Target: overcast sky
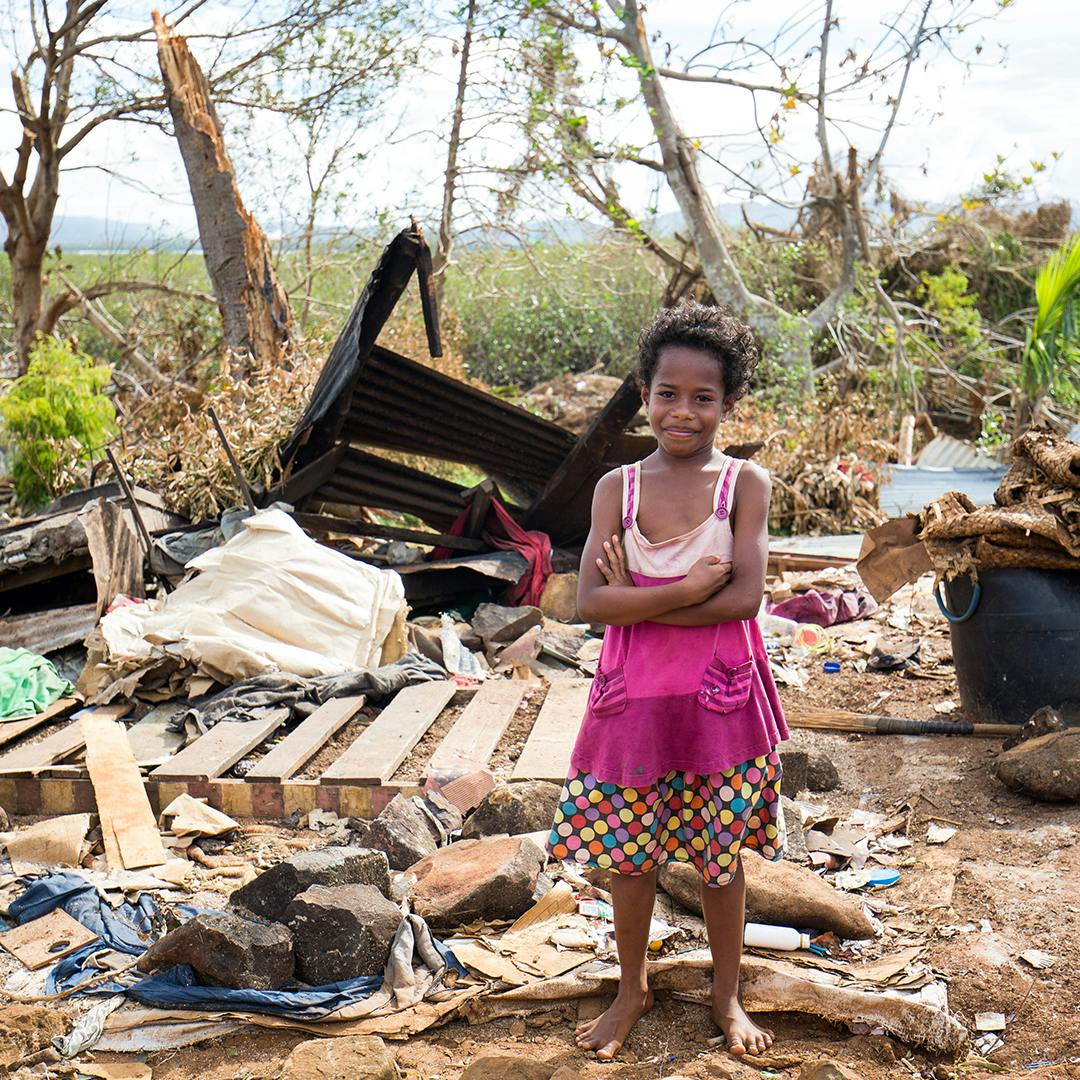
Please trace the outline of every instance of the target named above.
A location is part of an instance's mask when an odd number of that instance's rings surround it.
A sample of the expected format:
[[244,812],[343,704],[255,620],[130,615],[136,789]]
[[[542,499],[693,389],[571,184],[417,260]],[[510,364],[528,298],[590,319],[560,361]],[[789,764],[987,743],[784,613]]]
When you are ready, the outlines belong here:
[[[1007,156],[1007,166],[1027,174],[1032,159],[1045,161],[1050,168],[1038,177],[1037,195],[1067,199],[1080,208],[1080,4],[1077,0],[1016,0],[990,25],[977,30],[989,40],[984,62],[969,70],[941,55],[925,70],[917,68],[886,158],[886,173],[911,201],[939,202],[971,189],[999,153]],[[179,231],[193,231],[194,217],[176,145],[161,133],[143,126],[112,123],[104,125],[80,148],[78,165],[108,165],[109,172],[83,168],[62,184],[61,214],[172,226]],[[363,224],[354,217],[383,210],[396,217],[437,204],[443,151],[435,140],[418,135],[389,151],[377,149],[381,134],[372,131],[370,156],[357,167],[352,225]],[[449,113],[455,61],[444,55],[400,89],[393,106],[404,131]],[[720,5],[701,0],[653,0],[646,17],[676,49],[689,49],[707,37]],[[718,133],[718,113],[740,108],[718,88],[681,83],[671,91],[685,130],[706,135]],[[878,29],[881,16],[898,8],[898,0],[837,0],[834,6],[848,40],[865,41]],[[763,10],[793,12],[809,6],[804,0],[760,1],[732,9],[735,30],[750,33],[770,30],[750,24]],[[0,167],[10,174],[17,130],[8,116],[0,118]],[[273,177],[260,176],[258,185],[241,175],[240,188],[256,206],[274,189]],[[631,182],[626,194],[637,201],[647,198],[647,185]],[[551,216],[560,215],[564,200],[552,199]],[[792,125],[791,145],[798,149],[798,125]],[[264,140],[280,145],[269,126]],[[271,218],[275,211],[264,202],[260,211]],[[666,196],[659,209],[672,208]],[[1062,157],[1052,164],[1052,150]]]

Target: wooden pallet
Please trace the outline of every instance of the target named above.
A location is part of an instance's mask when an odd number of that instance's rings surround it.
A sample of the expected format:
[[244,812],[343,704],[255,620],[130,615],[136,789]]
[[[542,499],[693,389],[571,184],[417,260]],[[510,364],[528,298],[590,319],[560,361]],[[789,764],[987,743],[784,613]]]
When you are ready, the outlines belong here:
[[[316,808],[362,817],[373,817],[397,792],[418,793],[427,777],[441,781],[490,767],[530,687],[522,681],[493,679],[470,691],[473,695],[417,775],[399,776],[402,763],[462,689],[450,681],[420,684],[404,689],[316,779],[296,779],[297,774],[363,706],[363,698],[338,699],[328,702],[268,749],[242,780],[223,776],[235,763],[275,736],[284,716],[278,713],[260,721],[240,723],[224,721],[164,761],[159,718],[133,725],[127,733],[138,762],[151,770],[144,781],[152,805],[158,810],[184,791],[236,817],[282,817]],[[42,743],[11,747],[0,759],[0,805],[16,813],[66,813],[94,811],[93,791],[82,765],[56,765],[58,748],[68,757],[83,745],[76,732],[63,727],[64,746],[36,750]],[[560,679],[552,683],[512,773],[512,778],[563,781],[588,694],[590,679]]]

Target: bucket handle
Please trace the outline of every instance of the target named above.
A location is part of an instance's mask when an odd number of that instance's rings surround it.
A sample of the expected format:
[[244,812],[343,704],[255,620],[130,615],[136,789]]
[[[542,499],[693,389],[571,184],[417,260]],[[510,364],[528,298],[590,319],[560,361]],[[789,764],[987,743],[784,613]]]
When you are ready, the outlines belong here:
[[934,595],[942,615],[952,624],[958,624],[968,621],[976,612],[980,602],[983,588],[979,582],[974,584],[971,598],[967,610],[961,615],[954,614],[946,606],[941,593],[942,582],[938,582]]

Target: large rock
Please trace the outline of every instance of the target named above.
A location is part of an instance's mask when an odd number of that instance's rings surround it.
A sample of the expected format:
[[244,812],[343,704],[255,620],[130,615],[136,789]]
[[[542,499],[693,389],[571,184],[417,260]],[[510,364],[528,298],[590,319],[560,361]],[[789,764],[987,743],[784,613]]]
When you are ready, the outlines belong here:
[[796,798],[800,792],[806,790],[809,758],[808,752],[799,750],[781,750],[780,755],[782,769],[781,784],[781,793],[791,798]]
[[578,583],[578,574],[574,572],[559,574],[553,574],[548,577],[539,601],[539,607],[545,616],[566,623],[576,623],[578,619],[577,599]]
[[208,983],[238,989],[269,990],[279,988],[292,978],[294,970],[293,939],[289,929],[279,924],[246,918],[227,912],[212,912],[198,915],[156,941],[138,961],[139,971],[148,972],[180,964],[188,964]]
[[542,625],[543,615],[539,607],[508,607],[484,602],[478,606],[471,622],[473,630],[477,633],[486,645],[504,643],[514,641],[532,627]]
[[463,840],[443,848],[410,868],[417,880],[411,891],[414,910],[436,928],[446,929],[477,920],[516,919],[531,905],[539,874],[545,860],[545,853],[532,841],[523,837]]
[[0,1010],[0,1075],[8,1075],[7,1070],[22,1060],[48,1048],[53,1038],[65,1035],[71,1027],[71,1020],[61,1008],[22,1004],[5,1004]]
[[991,770],[1003,784],[1019,792],[1044,801],[1080,801],[1080,728],[1054,732],[1025,741],[1000,754],[991,765]]
[[374,886],[385,896],[390,896],[389,866],[384,852],[357,847],[330,847],[317,851],[303,852],[265,871],[247,885],[231,893],[229,904],[276,921],[281,921],[286,909],[295,897],[314,885],[333,886],[351,884],[366,884]]
[[550,1080],[558,1067],[554,1065],[538,1061],[534,1058],[517,1055],[486,1055],[475,1060],[461,1075],[460,1080]]
[[415,806],[411,799],[399,793],[385,807],[381,812],[360,835],[359,840],[365,847],[385,852],[391,870],[404,870],[434,852],[437,847],[434,831],[434,822],[429,822],[424,813]]
[[344,885],[329,887],[316,885],[297,896],[286,909],[285,921],[293,935],[297,977],[311,985],[318,986],[346,979],[382,974],[389,956],[391,944],[402,918],[400,909],[372,885]]
[[490,791],[467,819],[462,830],[463,839],[509,834],[530,833],[551,828],[562,788],[558,785],[547,781],[523,781],[509,784],[500,784]]
[[796,1080],[861,1080],[861,1076],[851,1069],[839,1063],[828,1061],[819,1061],[803,1065]]
[[296,1046],[285,1061],[281,1075],[291,1080],[396,1080],[399,1076],[393,1056],[381,1038],[368,1035],[312,1039]]
[[[784,860],[773,862],[744,847],[741,853],[746,882],[746,920],[767,924],[834,932],[844,939],[872,939],[875,935],[873,926],[856,902],[824,881],[810,870]],[[701,914],[700,889],[701,876],[691,863],[669,861],[660,870],[660,885],[667,893],[691,911]]]
[[840,786],[840,777],[836,766],[831,759],[822,754],[812,754],[809,759],[806,777],[807,789],[813,792],[831,792]]

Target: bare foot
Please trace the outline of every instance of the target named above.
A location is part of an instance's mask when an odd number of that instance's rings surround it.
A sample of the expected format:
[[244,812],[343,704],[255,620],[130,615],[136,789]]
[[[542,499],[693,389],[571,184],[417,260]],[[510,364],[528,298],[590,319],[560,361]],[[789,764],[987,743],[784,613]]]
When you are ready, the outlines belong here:
[[644,992],[637,990],[624,992],[621,988],[612,1005],[600,1016],[579,1026],[576,1032],[576,1041],[578,1048],[595,1051],[598,1059],[613,1060],[637,1020],[654,1006],[654,998],[651,990]]
[[724,1034],[728,1051],[737,1056],[748,1054],[755,1055],[766,1052],[775,1040],[772,1032],[757,1026],[748,1016],[736,998],[732,998],[722,1002],[714,1001],[712,1013],[714,1021]]

